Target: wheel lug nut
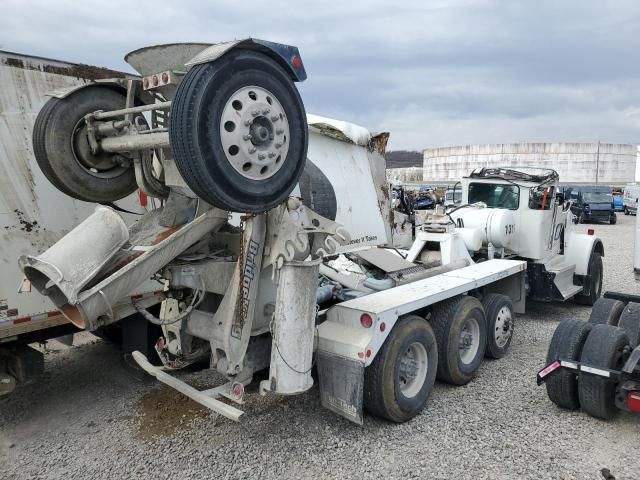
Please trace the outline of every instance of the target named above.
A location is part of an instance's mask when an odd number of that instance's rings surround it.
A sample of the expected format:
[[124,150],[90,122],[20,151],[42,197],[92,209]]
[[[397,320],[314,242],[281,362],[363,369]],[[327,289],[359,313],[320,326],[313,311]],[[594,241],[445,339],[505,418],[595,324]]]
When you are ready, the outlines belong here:
[[248,150],[250,154],[251,154],[255,153],[257,149],[254,147],[250,147]]
[[282,129],[277,129],[276,132],[276,134],[280,135],[284,133],[284,130]]
[[252,135],[250,134],[246,134],[242,136],[243,140],[247,141],[252,139]]
[[270,152],[268,155],[269,158],[273,158],[277,155],[273,152]]
[[270,109],[268,108],[266,108],[262,110],[263,115],[268,115],[266,114],[270,113]]
[[277,148],[281,148],[282,144],[280,143],[276,143],[275,146]]
[[249,120],[245,120],[244,123],[245,126],[249,126],[253,123]]
[[253,110],[251,113],[254,117],[259,115],[260,113],[260,111],[258,110]]
[[264,160],[266,158],[264,154],[259,154],[258,157],[259,160]]
[[279,116],[275,115],[273,116],[270,117],[270,118],[272,122],[274,122],[278,120],[279,120]]

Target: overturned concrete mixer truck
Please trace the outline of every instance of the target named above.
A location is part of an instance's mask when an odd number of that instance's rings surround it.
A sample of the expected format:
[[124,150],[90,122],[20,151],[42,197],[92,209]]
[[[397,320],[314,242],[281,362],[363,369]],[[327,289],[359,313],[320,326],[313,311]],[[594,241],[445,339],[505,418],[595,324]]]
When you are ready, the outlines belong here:
[[[37,118],[32,140],[39,165],[50,181],[68,195],[90,201],[111,202],[139,188],[162,203],[129,227],[110,207],[98,206],[95,213],[41,255],[24,255],[18,260],[28,280],[77,326],[91,331],[111,326],[135,310],[163,330],[155,348],[163,366],[155,367],[138,351],[133,358],[146,371],[214,411],[234,420],[240,419],[246,388],[257,372],[268,369],[268,379],[259,383],[263,395],[292,395],[308,391],[315,381],[311,371],[316,367],[322,406],[361,425],[364,411],[395,422],[405,422],[423,410],[436,378],[459,386],[474,379],[484,355],[498,359],[506,354],[512,338],[515,313],[525,311],[527,262],[506,248],[494,253],[486,225],[475,226],[470,215],[451,216],[438,209],[427,217],[409,254],[392,248],[390,200],[383,167],[387,134],[371,135],[365,128],[307,114],[294,83],[305,80],[305,69],[298,48],[254,39],[219,44],[172,44],[139,49],[125,56],[141,78],[98,82],[54,93]],[[223,385],[201,392],[170,375],[170,371],[203,359],[228,379]],[[163,285],[157,295],[136,300],[129,293],[151,278]],[[162,303],[158,314],[150,310],[152,303]],[[555,213],[557,199],[549,198]]]

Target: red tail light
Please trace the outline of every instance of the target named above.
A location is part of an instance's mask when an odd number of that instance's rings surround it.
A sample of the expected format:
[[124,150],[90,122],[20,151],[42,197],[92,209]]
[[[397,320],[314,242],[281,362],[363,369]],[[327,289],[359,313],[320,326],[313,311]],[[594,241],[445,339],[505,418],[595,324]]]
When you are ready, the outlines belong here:
[[159,82],[157,75],[153,75],[152,78],[152,85],[155,87],[157,87]]
[[640,392],[636,391],[633,391],[627,394],[627,406],[631,412],[638,413],[640,413]]
[[590,229],[587,230],[587,234],[592,236],[593,234],[594,236],[595,230],[590,228]]
[[161,76],[162,82],[165,84],[169,82],[169,76],[167,72],[163,72]]
[[295,55],[291,60],[291,62],[294,67],[294,68],[298,69],[302,67],[302,61],[300,57],[301,56]]
[[360,318],[361,325],[366,328],[370,328],[373,324],[373,319],[369,314],[365,313],[363,313]]

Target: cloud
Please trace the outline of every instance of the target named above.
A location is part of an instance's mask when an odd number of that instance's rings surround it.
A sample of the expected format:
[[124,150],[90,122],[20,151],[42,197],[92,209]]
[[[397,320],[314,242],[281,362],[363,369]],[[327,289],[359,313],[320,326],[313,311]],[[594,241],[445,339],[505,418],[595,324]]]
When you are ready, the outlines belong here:
[[310,78],[299,86],[308,111],[359,123],[374,131],[389,130],[392,134],[389,148],[411,149],[454,144],[529,141],[583,141],[638,142],[640,122],[639,65],[635,59],[639,50],[640,4],[634,1],[586,2],[580,0],[523,2],[466,0],[453,1],[359,2],[228,1],[200,2],[194,0],[139,2],[121,1],[99,2],[4,0],[0,25],[0,43],[3,49],[120,69],[131,69],[122,60],[126,52],[146,45],[184,41],[214,42],[251,36],[298,45]]

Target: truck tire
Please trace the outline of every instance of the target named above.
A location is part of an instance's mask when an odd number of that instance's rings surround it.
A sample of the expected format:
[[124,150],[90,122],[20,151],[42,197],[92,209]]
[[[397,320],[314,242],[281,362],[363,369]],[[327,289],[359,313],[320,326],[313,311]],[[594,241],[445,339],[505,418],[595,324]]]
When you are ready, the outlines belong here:
[[481,303],[474,297],[464,295],[435,304],[430,321],[436,337],[438,346],[438,362],[437,379],[456,385],[463,385],[472,380],[480,366],[485,352],[487,338],[485,313]]
[[137,189],[134,168],[116,164],[117,154],[104,152],[95,155],[91,153],[86,136],[86,126],[83,116],[98,110],[115,110],[124,108],[126,100],[122,93],[103,86],[91,86],[77,91],[62,99],[51,97],[36,117],[32,138],[35,158],[45,177],[60,191],[72,197],[83,201],[105,203],[116,201],[129,195]]
[[513,336],[515,316],[514,317],[513,306],[510,298],[502,294],[492,293],[485,296],[482,302],[485,313],[487,324],[487,345],[485,355],[490,358],[498,359],[504,357],[510,345]]
[[[580,361],[583,365],[599,368],[614,369],[619,369],[622,365],[624,358],[624,349],[629,343],[628,337],[621,328],[608,325],[593,325],[582,350]],[[616,384],[607,378],[589,374],[583,372],[578,379],[578,389],[580,405],[585,412],[592,416],[603,419],[610,419],[618,412],[615,404]]]
[[625,205],[624,210],[624,215],[628,216],[630,214],[629,210]]
[[284,201],[296,185],[304,169],[307,151],[308,131],[304,106],[294,83],[286,72],[276,61],[261,53],[248,50],[234,50],[214,62],[197,65],[189,70],[179,85],[172,104],[169,128],[170,142],[177,168],[187,184],[200,198],[212,205],[225,210],[243,213],[259,213],[269,210]]
[[617,215],[614,213],[613,213],[610,218],[610,224],[613,225],[617,223]]
[[590,258],[587,272],[589,280],[583,287],[583,293],[574,296],[576,303],[592,306],[601,297],[603,274],[603,269],[602,258],[600,254],[596,252],[592,252]]
[[636,348],[640,343],[640,303],[629,302],[624,308],[618,322],[618,326],[623,329],[627,336],[628,336],[631,348]]
[[589,323],[594,324],[605,324],[617,326],[620,317],[625,307],[625,303],[614,299],[601,297],[593,305],[589,319]]
[[425,319],[414,315],[410,315],[399,319],[372,363],[365,371],[363,400],[365,408],[374,415],[398,423],[406,422],[419,413],[425,405],[435,382],[438,358],[437,343],[431,327]]
[[[568,319],[560,322],[557,327],[550,343],[546,359],[547,366],[558,359],[579,361],[583,346],[592,327],[589,323],[575,319]],[[561,369],[549,376],[545,383],[549,399],[559,407],[571,410],[577,410],[580,406],[578,392],[578,384],[576,375],[572,371]]]

